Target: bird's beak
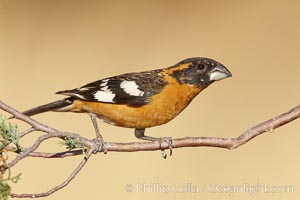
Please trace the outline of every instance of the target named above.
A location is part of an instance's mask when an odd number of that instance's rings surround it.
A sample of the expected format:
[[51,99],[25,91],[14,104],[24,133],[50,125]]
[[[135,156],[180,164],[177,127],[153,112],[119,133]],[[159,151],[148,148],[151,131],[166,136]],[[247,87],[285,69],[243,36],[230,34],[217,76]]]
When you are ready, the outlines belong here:
[[224,79],[230,77],[232,77],[232,75],[230,71],[224,66],[219,64],[219,65],[215,67],[209,72],[208,71],[209,80],[212,81],[216,81]]

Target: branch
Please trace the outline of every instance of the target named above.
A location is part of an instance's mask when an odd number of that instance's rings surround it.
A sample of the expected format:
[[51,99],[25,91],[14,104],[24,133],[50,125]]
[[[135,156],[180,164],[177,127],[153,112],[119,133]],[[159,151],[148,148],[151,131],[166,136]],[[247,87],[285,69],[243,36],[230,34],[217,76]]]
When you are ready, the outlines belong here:
[[[236,148],[244,144],[252,139],[257,136],[265,132],[269,132],[274,130],[279,127],[284,125],[300,117],[300,104],[289,111],[266,121],[255,126],[247,130],[241,135],[235,138],[228,138],[206,137],[189,137],[178,139],[174,139],[172,146],[173,148],[192,147],[198,147],[202,146],[223,148],[232,149]],[[63,137],[68,135],[74,138],[79,138],[83,141],[85,145],[91,147],[95,147],[94,142],[75,133],[61,132],[51,127],[42,124],[19,112],[0,101],[0,108],[13,115],[17,118],[29,124],[36,130],[37,130],[49,133],[48,137]],[[108,152],[109,151],[125,152],[144,151],[152,151],[164,149],[168,149],[169,147],[167,143],[160,144],[159,142],[142,142],[122,143],[118,143],[106,142]],[[99,152],[104,151],[100,150]]]
[[82,150],[74,150],[70,151],[67,151],[55,153],[38,152],[33,152],[28,155],[29,157],[33,157],[48,158],[63,158],[67,157],[72,156],[82,155]]
[[[9,163],[7,167],[12,167],[21,160],[27,157],[58,158],[63,158],[69,156],[81,155],[83,151],[75,150],[55,153],[35,152],[35,151],[43,141],[54,137],[64,139],[67,135],[73,139],[77,138],[89,149],[88,152],[87,158],[91,156],[92,153],[103,152],[103,149],[99,148],[98,144],[94,138],[94,140],[88,139],[74,133],[63,132],[50,127],[36,121],[12,108],[0,101],[0,108],[16,117],[18,119],[28,124],[33,127],[21,133],[20,136],[24,136],[34,131],[41,131],[47,134],[39,137],[32,146],[21,152],[14,152],[19,154],[16,158]],[[173,139],[172,148],[195,147],[199,147],[203,146],[210,147],[214,147],[230,149],[235,149],[246,143],[257,136],[266,132],[271,132],[277,128],[286,124],[300,117],[300,105],[299,105],[289,111],[257,125],[247,130],[239,136],[235,138],[198,137],[189,137],[178,139]],[[168,149],[170,145],[165,142],[161,144],[158,142],[143,142],[121,143],[106,142],[106,147],[108,151],[124,152],[147,151],[152,151]],[[11,193],[11,196],[20,198],[27,197],[40,197],[47,196],[64,187],[69,183],[82,168],[88,159],[84,159],[70,176],[61,184],[44,193],[34,194],[15,194]],[[14,151],[13,147],[7,146],[5,150]]]
[[23,193],[25,194],[18,194],[10,193],[11,198],[12,197],[19,198],[32,198],[45,197],[50,195],[66,186],[71,182],[84,166],[87,162],[88,158],[90,157],[94,150],[95,149],[90,149],[88,152],[86,157],[84,157],[84,158],[77,167],[69,176],[65,181],[46,192],[35,194],[29,194]]

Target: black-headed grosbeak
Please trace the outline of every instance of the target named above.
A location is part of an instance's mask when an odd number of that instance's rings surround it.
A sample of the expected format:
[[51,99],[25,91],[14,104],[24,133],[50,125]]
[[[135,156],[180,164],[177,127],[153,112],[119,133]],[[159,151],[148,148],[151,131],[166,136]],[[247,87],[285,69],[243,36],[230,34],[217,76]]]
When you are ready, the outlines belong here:
[[207,87],[214,82],[231,76],[230,71],[220,63],[214,60],[207,58],[196,57],[186,59],[172,66],[167,68],[135,73],[129,73],[111,77],[96,81],[75,89],[56,92],[70,97],[47,104],[26,111],[23,113],[29,116],[49,111],[66,112],[89,113],[93,122],[97,135],[101,138],[95,117],[101,118],[104,122],[117,126],[135,129],[135,136],[140,139],[153,141],[159,139],[147,136],[144,133],[146,128],[165,124],[177,116],[181,111],[187,107],[194,97]]

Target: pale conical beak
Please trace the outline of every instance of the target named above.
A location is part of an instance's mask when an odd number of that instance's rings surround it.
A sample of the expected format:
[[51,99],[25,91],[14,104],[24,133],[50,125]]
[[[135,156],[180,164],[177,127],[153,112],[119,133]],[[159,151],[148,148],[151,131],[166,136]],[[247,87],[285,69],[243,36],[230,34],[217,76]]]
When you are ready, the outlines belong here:
[[219,64],[219,65],[215,67],[209,72],[208,71],[209,80],[212,81],[217,81],[230,77],[232,77],[232,75],[230,71],[224,66]]

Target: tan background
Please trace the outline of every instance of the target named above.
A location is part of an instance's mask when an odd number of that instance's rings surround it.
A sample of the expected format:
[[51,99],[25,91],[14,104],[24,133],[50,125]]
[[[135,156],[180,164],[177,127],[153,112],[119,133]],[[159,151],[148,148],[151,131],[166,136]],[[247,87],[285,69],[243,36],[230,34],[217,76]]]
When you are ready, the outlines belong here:
[[[148,70],[170,66],[187,57],[204,56],[216,59],[229,68],[233,74],[233,78],[216,83],[197,97],[185,111],[173,121],[165,125],[147,130],[147,134],[158,137],[169,136],[176,138],[188,136],[204,136],[235,137],[253,125],[288,110],[300,102],[299,84],[300,64],[300,22],[300,1],[103,1],[66,1],[2,0],[0,14],[0,61],[1,77],[0,82],[1,100],[20,110],[27,109],[62,97],[53,93],[59,90],[70,89],[98,79],[127,72]],[[100,154],[92,157],[86,166],[71,184],[47,199],[105,199],[183,199],[253,199],[249,192],[229,193],[213,193],[209,190],[211,184],[224,185],[286,185],[294,187],[292,193],[267,193],[259,192],[253,196],[258,199],[296,199],[299,195],[300,182],[299,167],[299,141],[300,119],[275,131],[261,136],[234,151],[212,148],[187,148],[174,150],[174,156],[166,160],[162,159],[159,152],[118,153]],[[14,169],[12,173],[23,172],[22,180],[12,188],[14,192],[43,192],[66,178],[82,157],[52,160],[42,159],[25,159]],[[93,137],[93,128],[88,116],[83,114],[47,113],[33,117],[42,122],[62,130],[77,132],[89,138]],[[199,193],[173,193],[163,194],[155,192],[125,192],[125,184],[151,184],[156,183],[166,186],[191,183],[199,188]],[[106,140],[120,142],[136,141],[132,130],[114,127],[100,122],[101,130]],[[39,150],[65,150],[54,140],[43,145]],[[23,145],[29,145],[32,138],[24,140]]]

